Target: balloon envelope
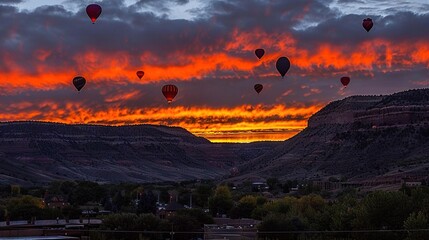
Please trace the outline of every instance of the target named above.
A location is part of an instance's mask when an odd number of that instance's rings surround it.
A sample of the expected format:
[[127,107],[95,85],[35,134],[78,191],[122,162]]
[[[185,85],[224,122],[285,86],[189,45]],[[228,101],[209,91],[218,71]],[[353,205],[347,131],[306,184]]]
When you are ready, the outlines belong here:
[[373,23],[371,18],[366,18],[365,20],[364,18],[362,25],[367,32],[369,32],[372,27],[373,27]]
[[340,80],[344,87],[348,87],[347,86],[350,82],[350,77],[341,77],[341,79]]
[[140,79],[144,76],[144,72],[140,70],[136,72],[136,74],[139,78]]
[[288,58],[286,57],[281,57],[277,60],[276,65],[276,67],[278,71],[281,75],[283,78],[285,75],[288,71],[290,67],[290,62]]
[[86,83],[86,79],[84,77],[78,76],[73,79],[73,84],[78,91],[79,91],[83,88]]
[[263,85],[261,84],[255,84],[254,87],[255,91],[259,94],[262,90],[263,89]]
[[164,95],[168,102],[168,103],[172,103],[171,102],[177,94],[178,92],[178,88],[174,85],[169,85],[171,84],[163,86],[162,91],[163,95]]
[[93,24],[96,20],[100,15],[102,11],[102,7],[97,4],[91,4],[87,6],[86,11]]
[[256,49],[255,51],[255,55],[259,58],[257,59],[261,59],[263,56],[265,52],[264,49]]

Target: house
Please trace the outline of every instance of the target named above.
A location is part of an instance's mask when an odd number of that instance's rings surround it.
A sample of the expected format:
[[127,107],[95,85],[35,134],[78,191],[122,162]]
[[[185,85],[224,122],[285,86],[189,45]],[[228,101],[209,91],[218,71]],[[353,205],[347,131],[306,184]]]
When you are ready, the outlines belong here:
[[65,207],[71,206],[70,205],[70,203],[68,201],[67,196],[63,195],[49,194],[46,192],[44,198],[44,202],[47,208],[58,209],[62,209]]
[[177,211],[184,209],[185,209],[185,207],[179,203],[172,201],[172,202],[168,204],[165,208],[159,210],[158,213],[159,218],[163,219],[168,218],[169,218],[175,215]]
[[269,189],[268,185],[264,182],[253,182],[252,185],[252,191],[255,192],[261,192]]
[[234,240],[253,239],[257,239],[257,225],[262,221],[251,219],[247,219],[245,218],[241,219],[219,218],[214,218],[214,224],[204,224],[204,239],[208,240],[209,239],[229,239]]

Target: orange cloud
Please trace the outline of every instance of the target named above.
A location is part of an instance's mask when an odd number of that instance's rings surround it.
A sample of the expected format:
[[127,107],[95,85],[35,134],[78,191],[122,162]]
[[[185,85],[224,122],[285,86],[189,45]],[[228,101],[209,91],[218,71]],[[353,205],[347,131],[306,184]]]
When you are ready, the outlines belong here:
[[[155,53],[145,52],[140,55],[141,66],[135,66],[131,64],[134,57],[129,52],[102,52],[95,50],[77,53],[69,57],[75,62],[76,66],[64,66],[59,63],[57,67],[48,65],[47,60],[52,54],[51,50],[41,49],[34,51],[33,70],[31,72],[14,59],[10,53],[3,53],[1,57],[3,64],[9,70],[0,72],[0,79],[4,79],[0,84],[7,91],[13,91],[13,89],[32,88],[43,90],[53,89],[71,84],[71,80],[77,75],[81,75],[93,82],[107,81],[111,84],[124,84],[128,82],[145,84],[167,80],[185,81],[193,79],[212,78],[247,78],[254,77],[256,71],[259,76],[279,76],[274,67],[278,57],[285,55],[291,60],[292,67],[289,74],[298,74],[302,76],[316,74],[320,76],[324,74],[345,73],[351,71],[372,71],[375,67],[384,72],[410,68],[417,64],[421,64],[429,67],[429,40],[424,40],[411,44],[404,42],[393,42],[383,39],[373,39],[364,42],[355,47],[330,43],[320,43],[311,50],[298,47],[295,39],[288,33],[270,35],[262,31],[242,32],[234,29],[232,41],[225,44],[223,52],[207,52],[193,55],[180,51],[173,53],[167,59],[161,60]],[[249,53],[253,54],[254,48],[269,46],[264,57],[259,62],[255,56],[249,59]],[[145,75],[141,81],[134,73],[140,69],[145,70]]]
[[[87,108],[79,103],[67,103],[64,108],[60,108],[55,102],[45,102],[34,105],[44,111],[22,110],[18,113],[0,113],[0,121],[37,120],[77,124],[104,124],[113,125],[136,124],[158,124],[183,127],[198,136],[205,137],[213,141],[222,141],[245,142],[259,140],[285,140],[306,127],[308,118],[323,106],[297,106],[289,107],[282,105],[265,106],[261,105],[252,106],[246,105],[228,108],[170,106],[163,108],[146,108],[142,109],[110,108],[106,110],[96,110]],[[28,102],[24,102],[15,106],[10,106],[8,110],[14,112],[12,108],[21,109],[30,107]]]

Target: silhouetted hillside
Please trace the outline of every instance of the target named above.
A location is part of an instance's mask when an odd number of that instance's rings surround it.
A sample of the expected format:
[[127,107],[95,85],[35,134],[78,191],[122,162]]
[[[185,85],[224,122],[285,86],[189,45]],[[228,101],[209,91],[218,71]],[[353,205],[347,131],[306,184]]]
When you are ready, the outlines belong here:
[[316,179],[331,176],[343,176],[357,180],[373,178],[377,176],[400,178],[406,176],[429,175],[429,88],[402,92],[386,96],[354,96],[330,103],[309,119],[307,128],[275,149],[241,166],[242,178],[257,176],[273,176],[283,179],[307,179],[311,178]]

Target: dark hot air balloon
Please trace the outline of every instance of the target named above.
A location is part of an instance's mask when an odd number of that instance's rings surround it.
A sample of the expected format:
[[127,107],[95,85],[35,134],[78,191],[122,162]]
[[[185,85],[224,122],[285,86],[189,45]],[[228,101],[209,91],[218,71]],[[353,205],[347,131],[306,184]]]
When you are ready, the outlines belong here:
[[285,75],[288,71],[290,67],[290,62],[288,58],[286,57],[281,57],[277,60],[276,65],[276,67],[278,71],[281,75],[283,78]]
[[162,87],[162,92],[166,99],[167,99],[168,103],[172,103],[171,102],[177,94],[178,92],[178,88],[174,85],[170,85],[170,84]]
[[86,10],[87,14],[91,20],[93,24],[94,24],[96,20],[100,15],[102,11],[102,7],[97,4],[91,4],[87,6]]
[[144,71],[143,71],[140,70],[136,72],[136,74],[140,80],[144,75]]
[[364,18],[362,25],[367,32],[369,32],[372,27],[373,27],[373,23],[371,18],[366,18],[365,20]]
[[340,80],[344,87],[348,87],[347,86],[350,82],[350,77],[341,77],[341,79]]
[[83,87],[84,87],[86,83],[86,79],[84,77],[78,76],[73,79],[73,84],[79,92]]
[[255,91],[259,94],[262,90],[263,89],[263,85],[261,84],[255,84],[254,87]]
[[259,58],[257,59],[261,59],[263,56],[265,52],[264,49],[256,49],[255,51],[255,55]]

